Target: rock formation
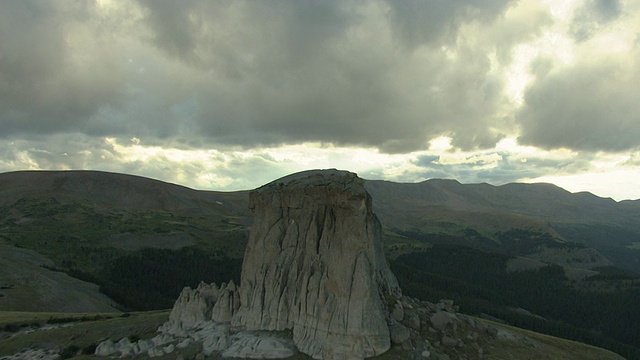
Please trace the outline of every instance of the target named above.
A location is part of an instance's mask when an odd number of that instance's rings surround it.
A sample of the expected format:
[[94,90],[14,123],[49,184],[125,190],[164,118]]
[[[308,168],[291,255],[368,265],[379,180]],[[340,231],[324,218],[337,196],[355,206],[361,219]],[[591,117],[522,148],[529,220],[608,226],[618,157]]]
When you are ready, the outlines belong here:
[[188,287],[184,288],[176,302],[170,314],[169,321],[162,326],[160,330],[165,333],[182,336],[186,336],[188,332],[207,321],[214,321],[218,323],[229,323],[234,313],[238,310],[239,304],[239,299],[236,285],[231,281],[227,284],[224,283],[219,287],[215,284],[200,283],[196,289],[192,289]]
[[225,286],[223,283],[218,291],[218,299],[212,310],[211,317],[212,320],[219,323],[230,323],[233,316],[238,309],[240,304],[239,299],[238,290],[233,281],[228,282]]
[[169,321],[162,326],[162,331],[173,334],[184,334],[198,324],[207,320],[211,320],[211,310],[214,306],[217,300],[219,290],[215,284],[209,285],[202,282],[196,289],[184,288],[176,302],[170,314]]
[[[252,338],[239,332],[260,330],[275,331],[290,330],[296,349],[315,358],[332,359],[365,358],[383,353],[390,348],[393,336],[389,329],[408,330],[390,315],[389,311],[402,296],[396,279],[390,270],[382,249],[382,227],[372,211],[372,199],[363,186],[364,181],[352,173],[334,170],[299,172],[266,185],[250,193],[250,205],[254,219],[244,259],[240,288],[230,281],[219,288],[214,284],[200,284],[196,290],[185,288],[174,306],[169,321],[159,329],[163,334],[202,341],[205,352],[218,351],[223,357],[235,348],[256,352],[255,357],[268,357],[286,352],[287,343],[280,339]],[[121,348],[105,342],[103,354]],[[211,322],[232,325],[213,326]],[[267,354],[266,348],[274,349],[272,354]],[[166,344],[162,337],[157,343]]]
[[171,354],[175,359],[199,352],[196,357],[269,359],[290,357],[300,351],[319,359],[361,359],[383,353],[393,345],[387,358],[420,359],[482,359],[497,353],[496,358],[514,358],[509,349],[525,348],[532,352],[531,358],[546,356],[548,348],[534,339],[508,329],[460,314],[450,299],[434,304],[401,295],[396,279],[389,269],[382,251],[381,226],[371,210],[371,198],[355,174],[333,170],[305,172],[287,177],[259,188],[250,195],[254,221],[245,255],[240,288],[232,282],[220,285],[201,283],[196,290],[185,288],[173,308],[169,321],[159,328],[160,334],[150,339],[143,339],[133,342],[127,337],[106,340],[96,347],[96,355],[130,357],[146,354],[153,357]]
[[294,342],[299,350],[316,358],[360,358],[374,356],[390,349],[390,336],[387,321],[388,311],[383,299],[387,297],[397,298],[401,294],[396,279],[389,268],[382,249],[382,229],[377,217],[372,213],[371,198],[364,188],[362,180],[352,173],[334,170],[297,173],[268,184],[251,193],[250,204],[254,219],[244,259],[240,288],[240,308],[232,320],[232,325],[252,330],[292,330]]

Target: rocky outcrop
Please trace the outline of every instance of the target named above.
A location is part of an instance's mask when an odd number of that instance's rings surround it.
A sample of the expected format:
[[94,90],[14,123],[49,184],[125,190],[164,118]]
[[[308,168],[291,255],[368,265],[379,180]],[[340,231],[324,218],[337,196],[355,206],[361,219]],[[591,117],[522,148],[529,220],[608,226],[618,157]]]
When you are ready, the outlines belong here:
[[[263,186],[250,194],[250,205],[254,219],[244,259],[240,288],[232,282],[219,286],[201,283],[196,290],[185,288],[174,306],[169,321],[160,328],[161,333],[202,342],[205,352],[217,351],[224,357],[236,353],[257,352],[261,356],[268,357],[290,352],[286,346],[260,336],[244,338],[246,342],[231,342],[230,333],[243,329],[250,331],[275,331],[290,330],[297,350],[322,359],[364,358],[380,354],[388,350],[392,341],[389,324],[394,328],[407,329],[401,323],[402,309],[395,309],[395,321],[388,308],[402,297],[397,281],[390,270],[382,249],[382,228],[372,209],[372,199],[363,186],[364,181],[352,173],[334,170],[300,172]],[[105,353],[123,347],[105,343]],[[399,339],[409,336],[406,330]],[[218,325],[231,323],[232,328]],[[269,355],[267,348],[275,349]]]
[[211,311],[215,304],[218,298],[219,290],[216,284],[208,284],[201,282],[196,289],[185,287],[176,301],[169,317],[169,321],[162,326],[160,330],[167,333],[179,335],[184,334],[188,331],[204,321],[211,320]]
[[428,358],[454,357],[481,358],[484,347],[481,342],[493,336],[484,325],[457,313],[452,301],[444,300],[435,305],[402,296],[395,276],[391,273],[382,250],[382,228],[372,210],[372,199],[363,187],[363,181],[352,173],[330,170],[299,173],[263,186],[250,194],[250,204],[254,219],[244,259],[240,287],[231,282],[219,286],[201,283],[196,290],[185,288],[174,306],[169,321],[160,328],[161,334],[152,339],[131,342],[127,339],[104,341],[95,352],[101,355],[134,356],[145,353],[151,356],[180,353],[185,347],[200,346],[203,356],[255,358],[286,358],[300,351],[319,359],[362,359],[386,352],[393,344],[395,355]]
[[210,321],[204,321],[187,333],[181,335],[164,332],[150,339],[143,339],[132,342],[127,336],[116,342],[110,339],[99,344],[96,349],[95,354],[101,356],[137,357],[145,354],[152,358],[171,354],[178,358],[182,355],[185,350],[196,348],[201,351],[202,357],[208,356],[228,358],[271,359],[292,357],[297,351],[291,340],[284,337],[271,334],[255,333],[233,329],[228,325],[221,324]]
[[182,336],[186,336],[192,329],[197,328],[204,322],[209,321],[214,321],[220,323],[229,323],[233,315],[239,308],[239,298],[236,285],[231,281],[228,283],[224,283],[219,287],[214,283],[210,284],[202,283],[195,289],[185,287],[174,305],[170,314],[169,321],[162,326],[159,330],[164,333]]
[[235,340],[222,354],[223,357],[228,358],[270,359],[275,359],[288,358],[295,354],[294,347],[291,341],[275,337],[258,336],[250,333],[241,333]]
[[254,191],[250,196],[254,222],[246,252],[240,288],[232,282],[220,285],[202,283],[195,290],[185,288],[173,308],[169,321],[159,328],[160,334],[152,338],[133,341],[128,337],[106,340],[97,346],[96,355],[133,357],[145,354],[151,357],[191,358],[197,353],[196,359],[213,358],[248,358],[257,359],[288,358],[300,351],[321,359],[360,359],[380,354],[393,346],[385,357],[408,359],[459,359],[514,358],[509,349],[516,348],[532,352],[531,358],[547,357],[549,347],[525,334],[461,314],[451,300],[442,300],[435,304],[401,295],[396,279],[389,269],[382,251],[380,223],[371,211],[371,198],[355,174],[333,170],[301,173],[281,179]]
[[216,322],[221,323],[230,323],[233,316],[238,310],[240,305],[239,299],[238,290],[233,281],[228,282],[230,283],[220,285],[222,286],[218,290],[218,300],[212,310],[211,319]]
[[399,297],[400,291],[395,277],[389,268],[382,249],[382,231],[380,223],[372,211],[371,198],[364,188],[362,180],[352,173],[332,170],[299,173],[268,184],[251,193],[250,204],[254,219],[244,259],[240,289],[240,307],[231,324],[253,330],[292,330],[294,341],[299,350],[316,358],[362,358],[377,355],[389,349],[391,341],[387,323],[388,311],[382,299],[386,297]]

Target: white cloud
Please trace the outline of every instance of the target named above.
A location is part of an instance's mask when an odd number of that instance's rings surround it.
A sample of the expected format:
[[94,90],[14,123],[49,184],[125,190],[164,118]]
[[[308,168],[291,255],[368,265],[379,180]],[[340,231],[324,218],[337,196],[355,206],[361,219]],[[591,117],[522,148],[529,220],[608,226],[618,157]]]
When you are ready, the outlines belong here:
[[572,192],[578,192],[587,191],[602,197],[609,197],[618,200],[632,199],[633,200],[640,199],[640,167],[622,168],[605,171],[587,172],[579,174],[567,175],[558,175],[544,176],[527,180],[532,183],[541,182],[546,182],[555,184]]

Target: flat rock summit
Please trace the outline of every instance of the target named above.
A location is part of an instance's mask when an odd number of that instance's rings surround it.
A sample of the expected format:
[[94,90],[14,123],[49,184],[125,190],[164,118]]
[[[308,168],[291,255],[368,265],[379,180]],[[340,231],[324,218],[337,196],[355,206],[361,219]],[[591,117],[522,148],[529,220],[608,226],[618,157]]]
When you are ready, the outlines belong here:
[[400,291],[395,277],[389,268],[382,249],[382,229],[377,217],[372,213],[371,198],[364,188],[364,181],[352,173],[333,170],[299,173],[273,182],[258,189],[250,194],[250,205],[254,219],[244,259],[240,288],[240,306],[230,324],[252,330],[292,330],[294,342],[299,350],[317,358],[337,358],[354,355],[361,357],[373,356],[390,349],[390,336],[386,321],[387,313],[383,300],[385,296],[399,297]]

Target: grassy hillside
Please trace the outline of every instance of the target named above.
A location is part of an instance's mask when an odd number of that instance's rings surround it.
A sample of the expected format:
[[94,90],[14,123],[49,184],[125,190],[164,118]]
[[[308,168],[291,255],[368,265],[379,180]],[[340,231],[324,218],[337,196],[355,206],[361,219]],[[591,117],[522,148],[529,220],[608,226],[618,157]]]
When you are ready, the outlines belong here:
[[429,180],[418,184],[402,184],[383,181],[367,181],[365,185],[373,198],[374,210],[389,233],[401,234],[409,239],[448,237],[460,244],[490,251],[502,251],[505,246],[519,240],[503,235],[511,233],[515,230],[541,234],[560,243],[573,243],[582,244],[597,251],[598,263],[602,263],[605,259],[620,267],[640,273],[640,248],[634,248],[633,244],[640,241],[640,200],[617,202],[611,199],[598,197],[589,193],[571,193],[552,184],[510,184],[496,187],[486,184],[463,185],[454,180]]
[[[168,312],[158,312],[129,313],[116,316],[109,314],[20,313],[0,312],[0,357],[30,350],[42,349],[58,354],[63,358],[86,359],[102,359],[93,354],[97,345],[108,338],[117,341],[126,336],[134,340],[151,338],[156,335],[156,329],[168,319]],[[492,339],[487,342],[484,358],[493,360],[514,359],[535,359],[620,360],[619,356],[606,350],[579,343],[537,333],[485,320],[477,319],[483,321],[511,336]],[[173,353],[159,359],[174,359],[180,355],[186,358],[194,358],[201,350],[196,344],[183,349],[178,349]],[[392,348],[388,353],[372,358],[377,360],[396,359],[410,359],[407,352],[400,348]],[[297,353],[291,360],[307,360],[311,358]]]
[[[135,176],[87,171],[65,172],[20,172],[0,174],[0,242],[37,251],[51,259],[60,269],[92,274],[100,270],[96,266],[144,248],[152,248],[178,250],[184,247],[196,247],[211,255],[238,259],[242,257],[251,219],[248,207],[248,192],[218,192],[198,191],[175,185]],[[560,243],[580,243],[597,250],[598,264],[608,259],[613,265],[640,272],[640,248],[632,245],[640,241],[640,204],[636,201],[617,202],[587,194],[573,194],[549,184],[511,184],[499,187],[484,184],[464,185],[452,180],[432,180],[417,184],[401,184],[382,181],[367,181],[366,186],[373,198],[374,210],[385,227],[390,246],[398,243],[418,245],[426,236],[490,251],[516,251],[519,246],[524,251],[516,255],[526,255],[532,244],[524,246],[521,238],[507,236],[515,229]]]
[[366,182],[366,187],[373,197],[381,202],[380,207],[384,208],[394,200],[396,208],[401,208],[411,203],[426,205],[442,205],[452,209],[474,212],[495,210],[505,213],[517,214],[554,222],[604,222],[619,226],[627,226],[638,229],[637,216],[640,212],[640,207],[635,201],[617,202],[609,198],[601,198],[589,193],[571,193],[552,184],[509,184],[501,186],[494,186],[487,184],[461,184],[454,180],[433,179],[421,183],[409,184],[394,183],[386,181],[370,180]]
[[117,315],[109,314],[90,314],[7,312],[0,312],[0,357],[14,354],[29,349],[45,349],[61,355],[61,358],[75,358],[80,359],[99,358],[93,354],[97,345],[102,341],[109,338],[120,339],[125,334],[139,338],[151,338],[156,335],[156,331],[159,326],[168,320],[169,311],[155,312],[131,313]]
[[640,295],[640,277],[629,273],[609,272],[603,270],[602,274],[578,282],[567,277],[568,269],[555,265],[548,265],[527,269],[514,270],[510,266],[512,258],[501,254],[484,252],[466,247],[446,245],[437,245],[425,251],[402,255],[391,262],[391,269],[397,277],[404,292],[408,295],[431,301],[446,298],[452,299],[459,305],[462,312],[472,314],[488,314],[516,326],[592,344],[612,350],[630,359],[640,359],[640,342],[637,336],[639,330],[640,316],[636,303]]
[[[237,277],[246,242],[250,220],[246,192],[224,193],[198,191],[141,177],[97,172],[23,172],[0,174],[0,243],[5,245],[5,255],[18,256],[22,249],[37,252],[42,258],[31,262],[38,270],[50,274],[68,274],[76,278],[98,284],[112,299],[104,301],[104,306],[117,302],[125,309],[154,309],[170,307],[184,285],[196,286],[199,281],[222,282]],[[14,288],[0,297],[0,309],[25,310],[48,310],[65,311],[64,303],[22,301],[27,294],[38,292],[39,282],[6,279],[7,283]],[[49,292],[65,293],[65,287],[54,284],[47,288]],[[13,274],[12,269],[6,268],[0,274],[0,279]]]

